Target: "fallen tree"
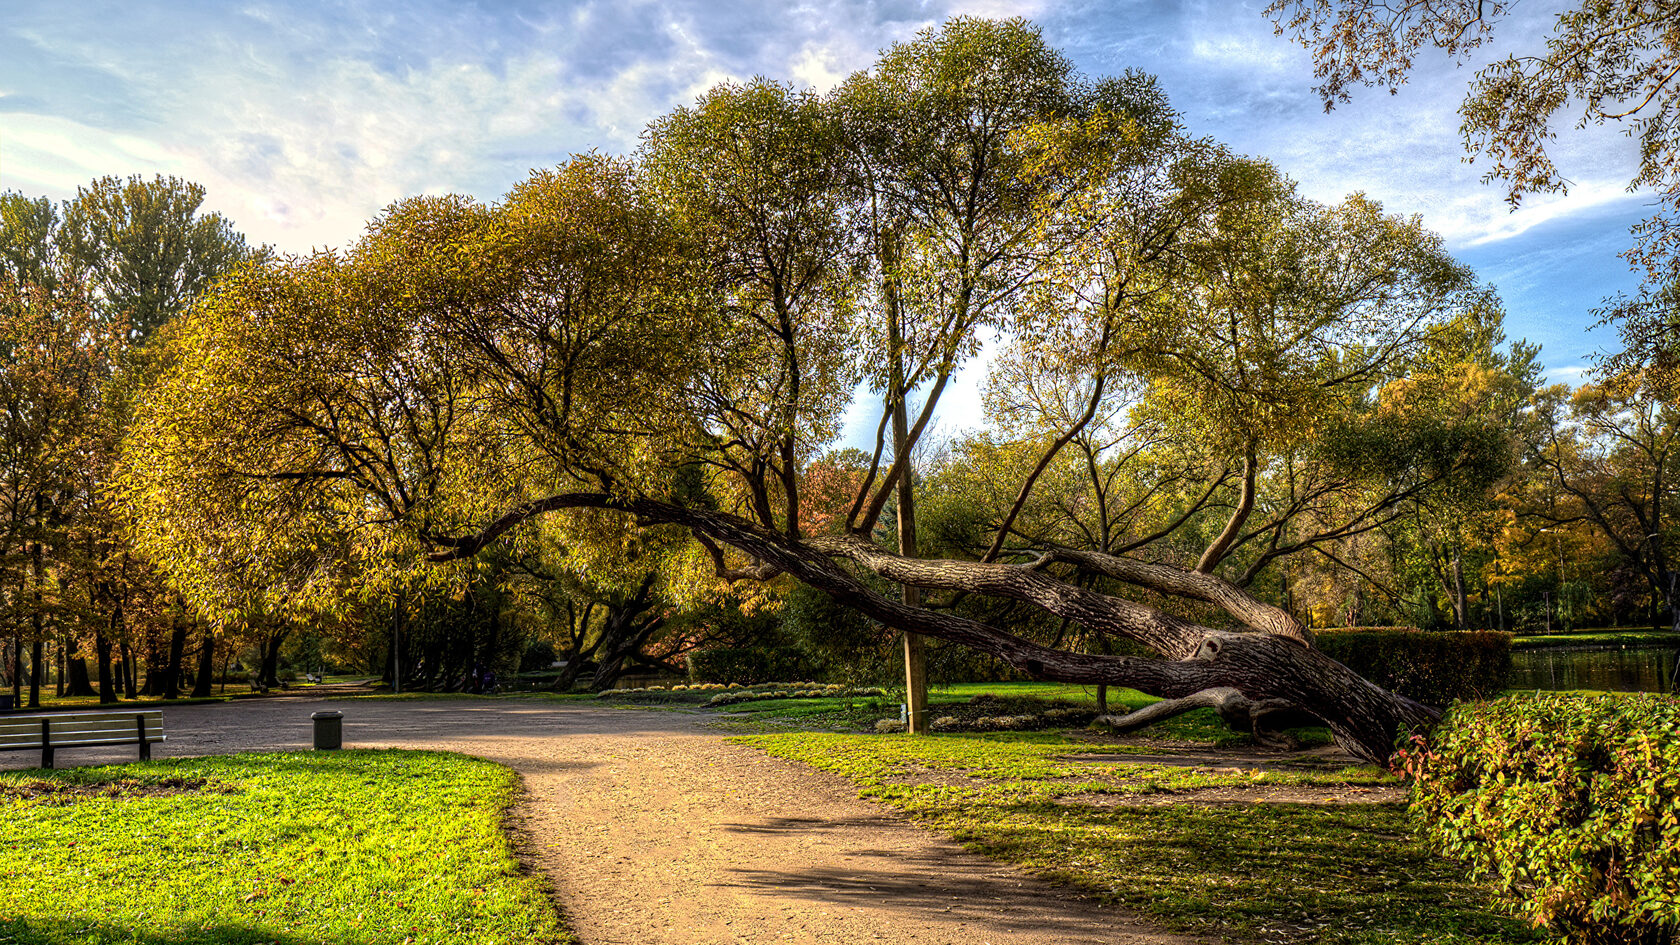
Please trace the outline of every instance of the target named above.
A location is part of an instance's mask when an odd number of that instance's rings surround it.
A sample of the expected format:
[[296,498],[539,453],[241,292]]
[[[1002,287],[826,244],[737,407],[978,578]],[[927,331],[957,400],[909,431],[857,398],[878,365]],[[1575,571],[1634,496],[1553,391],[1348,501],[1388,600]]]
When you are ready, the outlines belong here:
[[[1169,699],[1118,722],[1124,727],[1207,705],[1245,728],[1265,732],[1264,716],[1288,711],[1324,720],[1345,749],[1374,761],[1385,761],[1403,732],[1424,730],[1441,716],[1438,711],[1374,685],[1313,648],[1309,635],[1293,618],[1214,577],[1114,557],[1102,563],[1128,572],[1139,586],[1229,601],[1232,614],[1267,615],[1263,628],[1237,632],[1204,627],[1122,598],[1094,592],[1046,575],[1040,567],[944,560],[906,559],[858,537],[796,541],[732,515],[647,500],[621,500],[602,493],[570,493],[543,498],[504,515],[474,536],[441,540],[448,547],[431,555],[438,562],[471,557],[510,529],[533,517],[570,509],[609,509],[633,516],[641,523],[677,525],[749,555],[757,562],[749,577],[759,581],[787,573],[885,624],[980,649],[1039,679],[1124,686]],[[907,606],[873,591],[837,563],[843,557],[897,583],[924,588],[999,595],[1028,601],[1051,612],[1138,641],[1161,653],[1164,659],[1092,655],[1044,646],[991,626],[927,608]],[[1090,561],[1090,553],[1069,553],[1070,557]]]

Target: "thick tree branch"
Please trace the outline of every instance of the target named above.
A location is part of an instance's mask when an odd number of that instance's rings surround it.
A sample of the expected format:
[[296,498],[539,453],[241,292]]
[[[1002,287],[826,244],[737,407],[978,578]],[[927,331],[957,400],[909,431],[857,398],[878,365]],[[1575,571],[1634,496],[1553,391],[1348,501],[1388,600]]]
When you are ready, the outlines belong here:
[[1311,633],[1287,611],[1262,601],[1246,591],[1215,575],[1186,570],[1170,565],[1144,562],[1129,558],[1066,548],[1054,548],[1047,552],[1035,566],[1057,561],[1073,564],[1082,569],[1172,596],[1203,601],[1218,606],[1248,627],[1264,633],[1285,637],[1309,646],[1313,643]]

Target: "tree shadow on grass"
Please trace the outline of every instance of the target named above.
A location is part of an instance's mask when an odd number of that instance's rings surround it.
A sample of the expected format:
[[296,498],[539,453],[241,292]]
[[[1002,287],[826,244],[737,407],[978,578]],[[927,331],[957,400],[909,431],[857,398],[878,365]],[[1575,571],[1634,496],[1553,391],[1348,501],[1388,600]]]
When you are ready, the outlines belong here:
[[1112,909],[1100,909],[1095,901],[1075,894],[1049,892],[1043,882],[1006,868],[952,870],[951,853],[939,849],[913,855],[897,850],[853,850],[844,864],[779,870],[738,868],[727,869],[728,884],[764,890],[775,896],[800,899],[815,907],[843,910],[858,908],[901,914],[908,919],[942,914],[961,924],[981,942],[987,933],[1002,934],[1028,927],[1062,940],[1084,942],[1109,941],[1118,921]]
[[1272,940],[1343,942],[1530,942],[1545,939],[1524,925],[1497,913],[1488,891],[1467,881],[1463,868],[1428,852],[1410,839],[1410,826],[1402,805],[1251,804],[1210,806],[1193,804],[1101,808],[1035,802],[987,805],[982,816],[950,809],[926,814],[977,852],[1015,863],[1182,926]]
[[193,929],[140,929],[115,926],[88,919],[9,918],[0,920],[0,945],[266,945],[329,945],[329,939],[286,935],[266,926],[237,923],[220,923]]

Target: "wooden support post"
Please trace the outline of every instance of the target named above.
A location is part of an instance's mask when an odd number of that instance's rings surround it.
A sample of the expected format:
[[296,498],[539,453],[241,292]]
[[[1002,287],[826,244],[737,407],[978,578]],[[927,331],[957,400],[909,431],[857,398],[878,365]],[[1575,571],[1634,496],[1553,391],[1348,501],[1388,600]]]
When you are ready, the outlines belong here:
[[54,766],[54,753],[50,739],[50,719],[44,716],[41,721],[42,739],[42,767],[51,770]]
[[151,761],[151,747],[146,735],[145,714],[138,714],[136,718],[136,722],[139,750],[139,761]]

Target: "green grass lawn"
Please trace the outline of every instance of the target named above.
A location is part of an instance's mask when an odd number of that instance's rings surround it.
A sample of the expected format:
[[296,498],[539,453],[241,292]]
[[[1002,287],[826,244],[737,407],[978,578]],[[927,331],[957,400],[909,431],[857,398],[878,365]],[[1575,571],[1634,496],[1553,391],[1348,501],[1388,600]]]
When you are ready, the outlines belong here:
[[1520,649],[1576,645],[1656,645],[1680,643],[1680,638],[1671,632],[1646,629],[1598,629],[1590,628],[1564,633],[1518,635],[1513,640],[1513,649]]
[[153,945],[431,943],[573,943],[554,910],[543,882],[519,870],[501,822],[519,784],[513,771],[488,762],[445,753],[390,750],[238,755],[93,768],[0,772],[0,944]]
[[[868,730],[881,718],[898,718],[901,696],[867,697],[856,696],[765,700],[740,703],[718,710],[731,715],[724,727],[744,733],[785,731],[790,728],[848,731]],[[1095,708],[1096,687],[1046,682],[1008,682],[1004,683],[964,683],[933,687],[929,692],[929,716],[936,719],[942,715],[941,708],[967,703],[979,696],[995,696],[1006,703],[996,714],[1035,711],[1059,702]],[[1175,741],[1198,741],[1222,746],[1248,743],[1248,738],[1231,732],[1211,711],[1204,708],[1152,726],[1146,733],[1149,737]],[[1111,688],[1108,693],[1108,711],[1119,715],[1159,700],[1131,689]],[[687,695],[673,692],[673,698]]]
[[1280,770],[1260,774],[1079,759],[1079,755],[1117,750],[1048,734],[919,737],[792,733],[743,737],[742,743],[852,779],[863,795],[878,799],[975,850],[1123,905],[1173,928],[1266,942],[1359,943],[1516,943],[1542,940],[1520,923],[1489,912],[1487,892],[1467,881],[1460,867],[1426,853],[1413,839],[1402,804],[1125,802],[1146,794],[1159,801],[1180,792],[1209,788],[1245,790],[1270,785],[1357,789],[1393,781],[1375,768]]
[[225,696],[218,695],[213,697],[164,699],[160,697],[144,696],[131,700],[126,698],[118,702],[101,704],[98,696],[56,696],[45,692],[41,694],[39,707],[32,709],[27,705],[28,693],[24,691],[24,704],[17,708],[19,712],[81,708],[96,708],[113,711],[147,709],[177,705],[205,704],[226,701],[230,698],[249,696],[248,691],[242,688],[238,693],[230,692]]

